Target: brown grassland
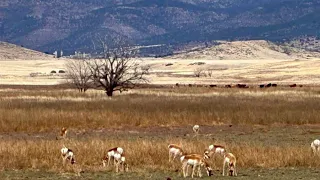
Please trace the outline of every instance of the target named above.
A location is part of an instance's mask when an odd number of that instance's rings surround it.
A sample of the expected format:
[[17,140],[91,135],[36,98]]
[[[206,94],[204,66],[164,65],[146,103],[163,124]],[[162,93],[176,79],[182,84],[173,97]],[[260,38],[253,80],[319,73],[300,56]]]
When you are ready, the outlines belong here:
[[[152,88],[136,89],[123,94],[117,94],[112,98],[107,98],[101,90],[91,90],[86,95],[65,87],[41,86],[0,86],[0,179],[25,179],[29,177],[36,179],[123,179],[164,179],[168,177],[175,179],[182,178],[179,161],[169,164],[167,147],[169,143],[175,143],[180,145],[188,152],[200,153],[211,144],[221,144],[238,157],[239,179],[299,179],[315,179],[319,177],[320,157],[312,155],[310,148],[311,141],[319,137],[320,133],[320,88],[316,87],[291,88],[281,87],[266,89],[253,88],[245,89],[204,88],[206,87]],[[102,157],[107,150],[118,145],[125,149],[129,165],[129,173],[116,174],[113,168],[103,169],[101,163]],[[76,156],[76,165],[63,168],[60,153],[61,145],[65,145],[74,151]],[[221,177],[222,157],[216,156],[208,162],[215,170],[214,179],[229,179]],[[64,140],[55,140],[56,135],[62,127],[67,127],[69,131],[68,138]],[[200,125],[200,134],[193,138],[192,127],[195,123]]]

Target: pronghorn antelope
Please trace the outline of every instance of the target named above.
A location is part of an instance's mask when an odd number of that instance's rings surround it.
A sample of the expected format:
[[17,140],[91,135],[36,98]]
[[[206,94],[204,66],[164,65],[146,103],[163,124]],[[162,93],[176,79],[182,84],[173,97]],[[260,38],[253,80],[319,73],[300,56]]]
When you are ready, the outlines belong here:
[[116,154],[120,154],[121,156],[124,152],[123,148],[119,147],[114,147],[116,148],[113,148],[107,151],[106,157],[105,155],[103,159],[103,160],[102,164],[103,162],[103,167],[105,167],[106,165],[106,160],[107,162],[107,167],[108,165],[109,166],[111,158],[112,159],[113,159],[115,165],[115,160],[114,155]]
[[66,160],[70,161],[71,164],[73,164],[77,161],[75,161],[75,156],[72,150],[67,148],[67,147],[64,146],[61,150],[61,154],[63,161],[63,165],[65,165]]
[[210,145],[208,149],[209,151],[210,152],[206,151],[204,152],[210,157],[213,153],[215,154],[219,154],[223,156],[226,152],[226,148],[224,146],[218,145]]
[[126,161],[125,155],[123,154],[121,154],[117,152],[113,155],[115,162],[116,168],[116,172],[119,172],[119,166],[121,166],[122,171],[123,171],[127,172],[128,170],[128,165]]
[[231,153],[227,153],[224,155],[223,170],[223,177],[225,174],[225,167],[227,163],[228,172],[229,171],[227,175],[233,176],[237,176],[236,167],[236,157]]
[[68,131],[67,128],[63,127],[60,132],[58,136],[57,135],[56,140],[63,139],[65,139]]
[[197,135],[198,135],[200,128],[200,126],[199,125],[195,125],[193,126],[193,130],[196,136]]
[[320,152],[320,140],[318,139],[314,140],[311,144],[311,148],[314,154],[318,152]]
[[196,154],[189,154],[187,155],[182,155],[180,159],[182,163],[182,169],[184,178],[185,177],[187,177],[188,173],[188,168],[189,166],[193,166],[192,175],[191,175],[193,179],[196,169],[197,171],[197,175],[202,178],[201,167],[205,167],[208,176],[212,176],[212,169],[205,160],[205,159],[202,155]]
[[181,147],[177,145],[173,144],[171,144],[168,146],[169,150],[169,162],[176,160],[174,159],[181,156],[182,156],[184,152],[183,151]]

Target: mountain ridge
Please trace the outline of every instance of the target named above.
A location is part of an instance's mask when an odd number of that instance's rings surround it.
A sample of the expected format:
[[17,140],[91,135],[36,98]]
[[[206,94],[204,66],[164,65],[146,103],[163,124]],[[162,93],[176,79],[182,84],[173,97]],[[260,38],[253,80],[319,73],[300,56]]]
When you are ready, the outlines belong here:
[[320,24],[319,20],[320,2],[316,0],[264,0],[260,1],[246,0],[146,0],[69,0],[43,0],[39,1],[33,0],[26,2],[22,0],[3,0],[0,4],[0,40],[22,45],[29,48],[51,53],[56,50],[63,50],[67,53],[72,53],[76,50],[89,51],[92,47],[92,42],[98,36],[106,36],[110,39],[121,37],[134,44],[142,45],[161,44],[166,44],[174,47],[186,43],[195,41],[204,42],[219,40],[249,40],[260,39],[276,41],[280,41],[304,35],[320,36]]

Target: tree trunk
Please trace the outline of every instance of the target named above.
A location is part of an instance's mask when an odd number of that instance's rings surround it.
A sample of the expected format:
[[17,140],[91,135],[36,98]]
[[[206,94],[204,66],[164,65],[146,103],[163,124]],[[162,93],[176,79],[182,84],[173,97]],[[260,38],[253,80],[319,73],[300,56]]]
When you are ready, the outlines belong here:
[[107,90],[106,92],[107,96],[111,97],[112,95],[113,97],[113,90],[111,89],[112,90]]

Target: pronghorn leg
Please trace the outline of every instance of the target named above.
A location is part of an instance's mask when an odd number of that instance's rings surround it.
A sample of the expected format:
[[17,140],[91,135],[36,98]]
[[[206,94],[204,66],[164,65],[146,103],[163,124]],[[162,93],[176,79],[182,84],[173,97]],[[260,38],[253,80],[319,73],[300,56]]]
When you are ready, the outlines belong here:
[[63,164],[63,166],[65,166],[67,158],[65,157],[67,156],[63,156],[62,158]]
[[171,161],[171,153],[169,151],[169,164]]
[[201,168],[200,164],[198,167],[198,176],[201,177],[202,177]]
[[184,162],[182,166],[183,177],[186,177],[186,171],[185,173],[186,169],[186,164]]
[[190,165],[187,165],[186,168],[186,176],[188,176],[189,169]]
[[176,158],[178,156],[175,154],[173,155],[172,156],[172,161],[173,163]]
[[116,171],[118,174],[119,170],[120,162],[119,160],[118,162],[116,162],[115,166],[116,164]]
[[116,159],[114,157],[113,160],[114,165],[118,164],[117,163]]
[[193,179],[195,171],[196,167],[196,165],[194,165],[192,171],[192,175],[191,175]]
[[234,165],[234,175],[237,176],[236,166],[236,162]]
[[225,166],[226,162],[224,160],[223,165],[223,177],[225,174]]
[[109,167],[111,156],[109,156],[108,159],[107,167]]
[[315,147],[313,143],[311,145],[312,152],[315,154],[317,150],[317,148]]

